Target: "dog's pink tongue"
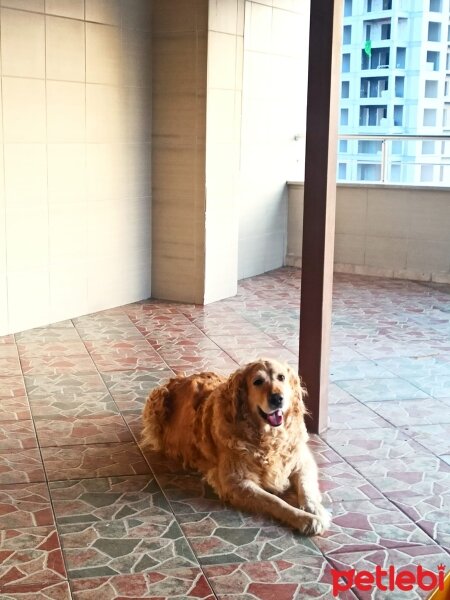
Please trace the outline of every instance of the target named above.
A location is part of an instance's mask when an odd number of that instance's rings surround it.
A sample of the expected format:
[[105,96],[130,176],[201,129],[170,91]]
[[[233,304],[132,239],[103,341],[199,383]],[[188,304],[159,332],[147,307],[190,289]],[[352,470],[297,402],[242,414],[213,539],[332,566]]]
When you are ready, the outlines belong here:
[[271,426],[280,426],[283,421],[283,414],[281,410],[277,410],[267,415],[267,420]]

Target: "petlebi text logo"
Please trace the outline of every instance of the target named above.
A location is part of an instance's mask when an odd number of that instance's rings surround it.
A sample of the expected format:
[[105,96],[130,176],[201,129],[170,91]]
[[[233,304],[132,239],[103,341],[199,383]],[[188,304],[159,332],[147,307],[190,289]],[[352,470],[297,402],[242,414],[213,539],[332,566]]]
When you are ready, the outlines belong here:
[[420,565],[405,569],[397,570],[393,565],[383,568],[377,564],[373,571],[351,569],[345,570],[331,569],[332,579],[332,593],[335,598],[342,592],[349,590],[353,587],[360,591],[370,591],[375,588],[382,591],[410,591],[417,587],[424,591],[432,591],[436,589],[444,590],[445,565],[439,564],[436,572],[425,569]]

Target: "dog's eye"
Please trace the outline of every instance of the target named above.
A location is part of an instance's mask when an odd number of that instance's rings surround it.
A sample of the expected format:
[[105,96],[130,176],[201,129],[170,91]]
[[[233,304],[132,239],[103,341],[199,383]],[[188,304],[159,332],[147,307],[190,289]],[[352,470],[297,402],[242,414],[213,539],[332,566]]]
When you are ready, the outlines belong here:
[[285,380],[285,375],[283,374],[279,374],[277,377],[278,380],[282,382]]
[[256,378],[258,379],[254,380],[253,384],[256,386],[261,386],[264,382],[265,381],[261,378]]

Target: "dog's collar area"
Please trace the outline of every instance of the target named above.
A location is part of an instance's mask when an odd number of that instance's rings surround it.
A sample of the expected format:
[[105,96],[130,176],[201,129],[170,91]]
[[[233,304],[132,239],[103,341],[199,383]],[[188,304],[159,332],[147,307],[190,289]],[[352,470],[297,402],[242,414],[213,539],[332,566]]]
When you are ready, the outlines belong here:
[[267,423],[273,427],[277,427],[283,424],[283,413],[281,409],[276,410],[271,413],[265,413],[258,405],[258,411],[260,415]]

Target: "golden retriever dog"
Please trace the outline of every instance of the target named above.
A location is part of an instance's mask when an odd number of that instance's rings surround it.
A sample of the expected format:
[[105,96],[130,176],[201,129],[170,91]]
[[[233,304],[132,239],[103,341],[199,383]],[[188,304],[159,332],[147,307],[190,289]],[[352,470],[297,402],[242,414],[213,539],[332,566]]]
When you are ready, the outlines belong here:
[[[303,401],[304,390],[297,374],[290,367],[271,360],[259,360],[239,369],[228,378],[208,372],[170,379],[167,385],[154,389],[147,400],[143,415],[143,441],[146,446],[201,472],[220,498],[238,509],[271,516],[307,535],[321,534],[330,524],[329,513],[323,508],[318,483],[317,465],[307,444],[308,436],[304,421],[306,411]],[[295,492],[297,507],[293,506],[279,496],[290,489]]]

